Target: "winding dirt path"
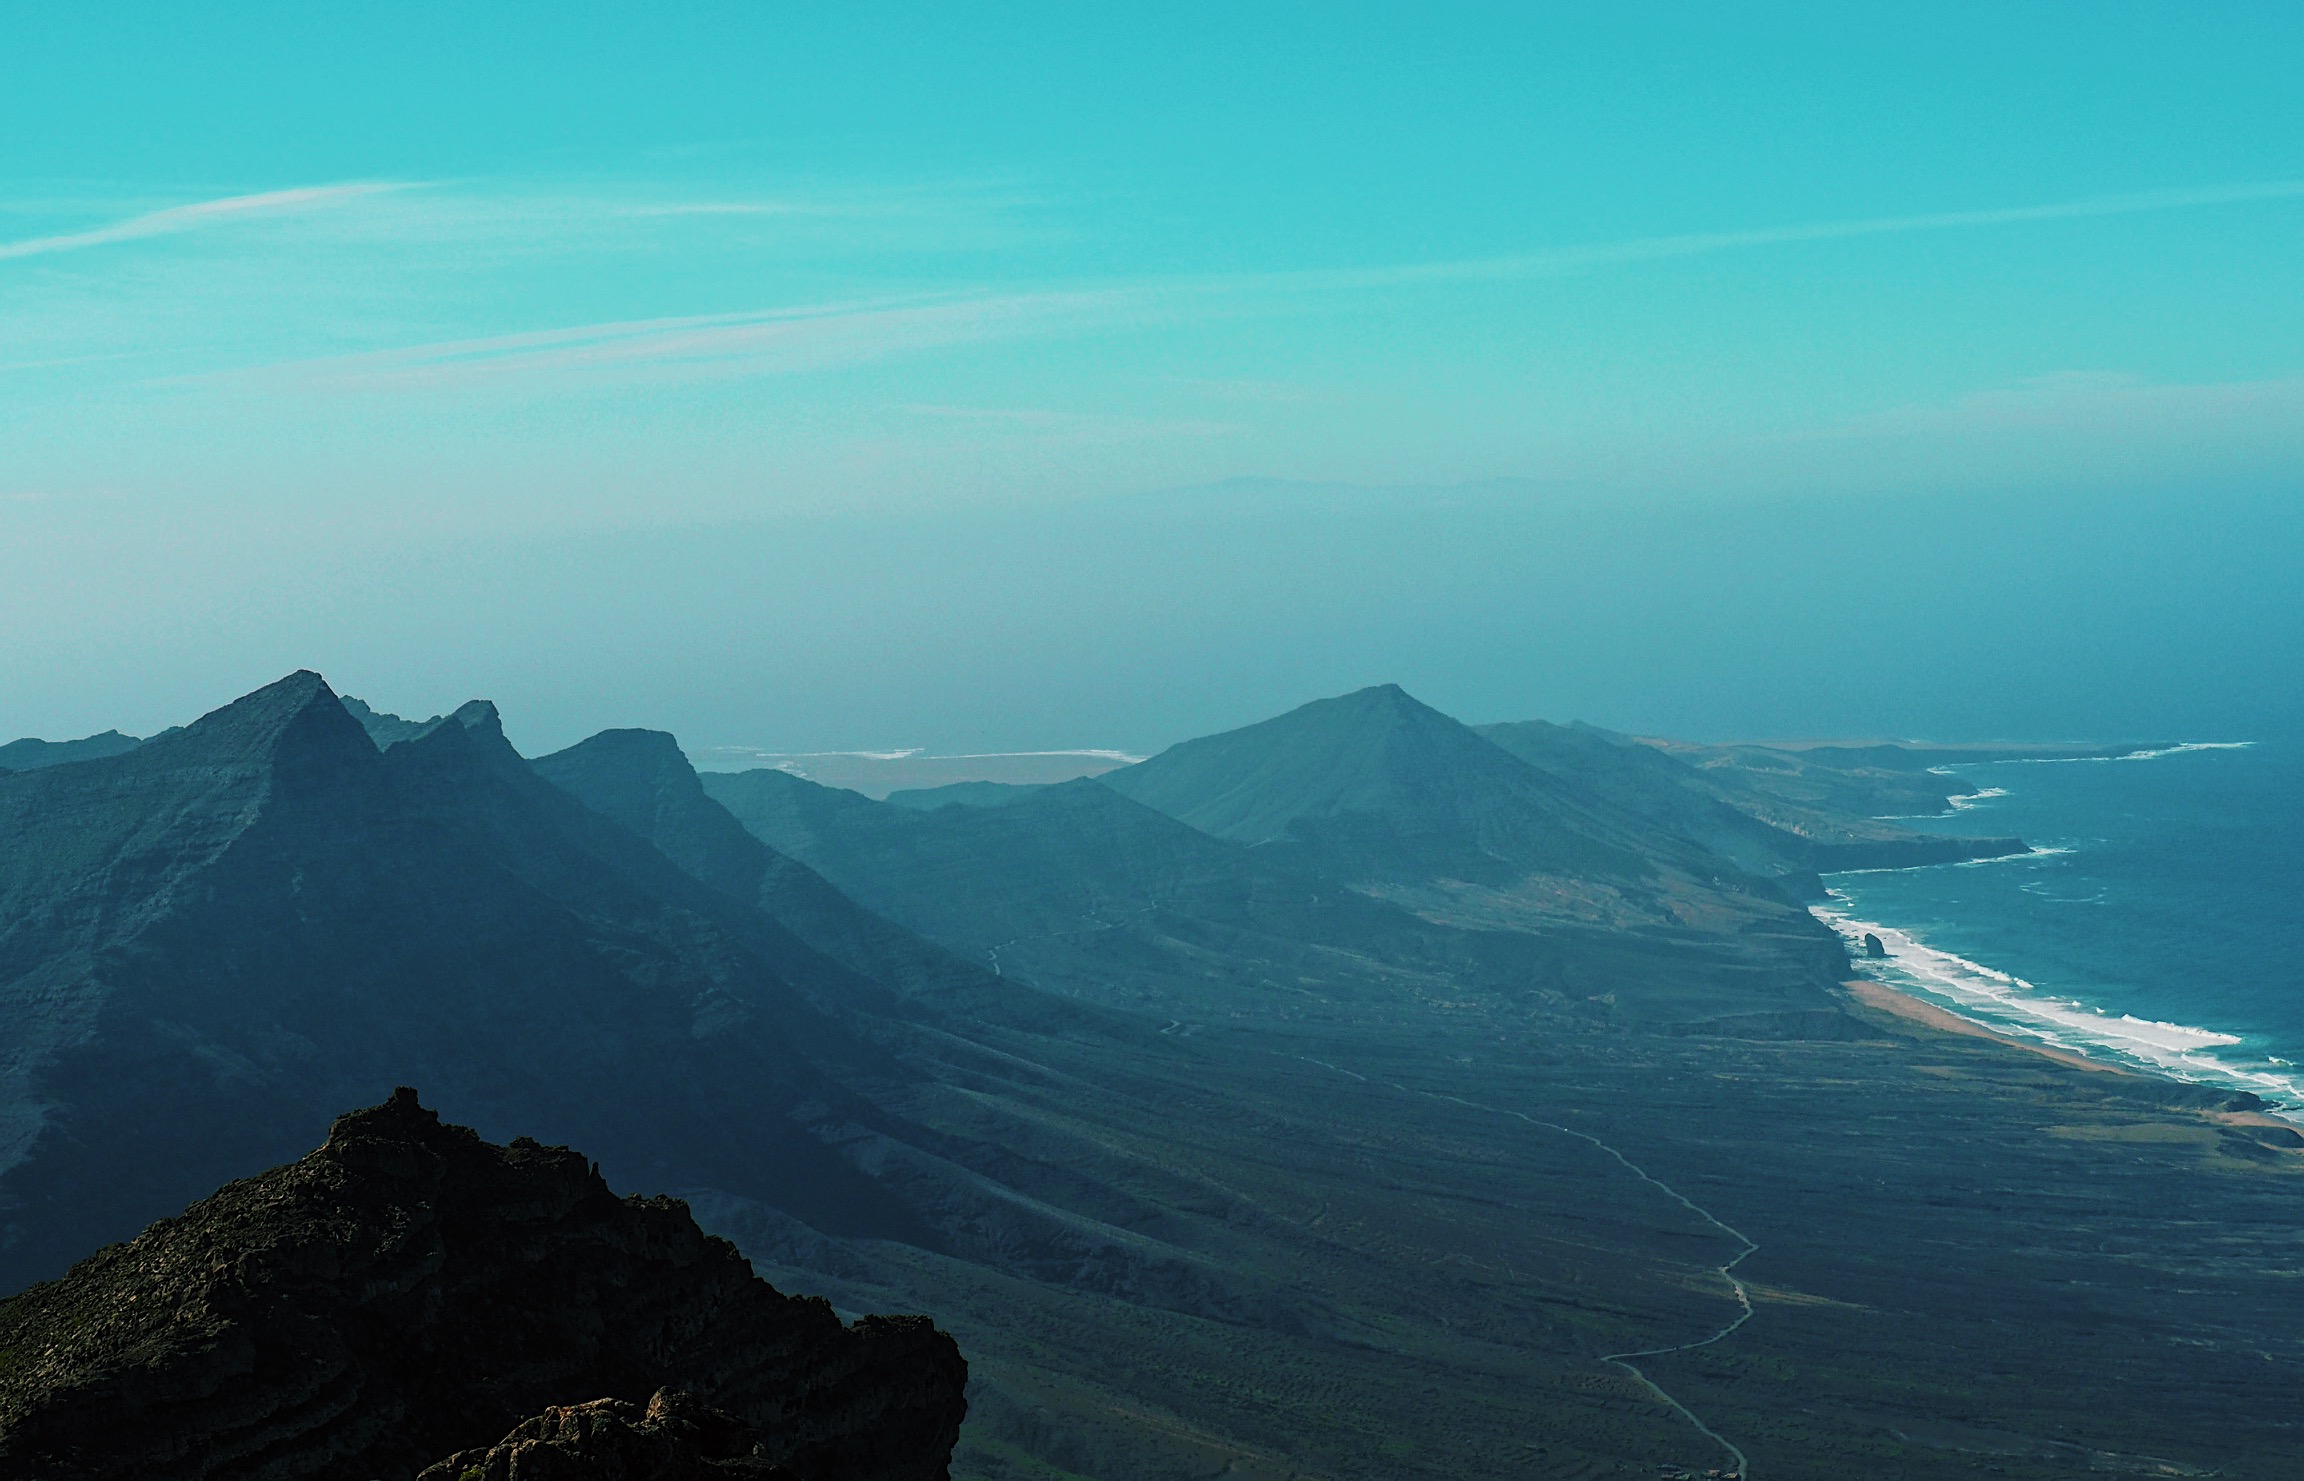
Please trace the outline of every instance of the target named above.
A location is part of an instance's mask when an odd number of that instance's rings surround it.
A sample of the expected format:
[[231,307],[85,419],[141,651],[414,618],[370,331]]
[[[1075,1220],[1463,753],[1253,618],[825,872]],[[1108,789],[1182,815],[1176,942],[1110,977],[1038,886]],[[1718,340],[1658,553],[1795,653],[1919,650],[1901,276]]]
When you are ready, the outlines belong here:
[[1730,1475],[1750,1481],[1752,1473],[1746,1454],[1643,1372],[1633,1361],[1695,1350],[1722,1341],[1750,1321],[1756,1312],[1747,1287],[1734,1270],[1761,1246],[1664,1181],[1654,1176],[1609,1143],[1590,1133],[1505,1108],[1488,1105],[1442,1092],[1418,1089],[1387,1080],[1378,1080],[1307,1055],[1297,1058],[1364,1083],[1378,1084],[1402,1093],[1443,1101],[1487,1114],[1509,1117],[1584,1141],[1721,1232],[1738,1242],[1740,1250],[1716,1269],[1741,1308],[1735,1318],[1711,1334],[1686,1343],[1600,1355],[1599,1361],[1621,1368],[1658,1399],[1726,1453],[1734,1463]]
[[1139,916],[1151,914],[1160,908],[1157,900],[1141,908],[1124,912],[1114,919],[1100,920],[1090,917],[1088,923],[1080,926],[1009,939],[985,949],[989,964],[996,977],[1004,975],[998,953],[1005,948],[1027,942],[1052,939],[1069,936],[1093,934],[1116,928],[1126,920]]

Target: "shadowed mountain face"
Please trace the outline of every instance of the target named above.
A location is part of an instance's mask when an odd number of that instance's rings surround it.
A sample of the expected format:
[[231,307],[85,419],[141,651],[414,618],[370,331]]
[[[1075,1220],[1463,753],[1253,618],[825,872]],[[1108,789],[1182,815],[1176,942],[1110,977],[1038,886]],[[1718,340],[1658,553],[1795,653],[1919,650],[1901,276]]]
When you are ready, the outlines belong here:
[[1045,788],[992,807],[953,804],[930,810],[878,802],[771,769],[705,777],[705,789],[758,836],[816,864],[859,898],[937,939],[964,943],[977,954],[1011,941],[1110,926],[1128,915],[1160,907],[1242,922],[1306,905],[1325,885],[1318,877],[1294,875],[1239,848],[1213,839],[1087,779]]
[[485,704],[381,753],[316,675],[298,674],[119,757],[0,777],[0,1289],[43,1275],[229,1178],[288,1156],[339,1108],[419,1076],[467,1120],[588,1144],[620,1176],[650,1185],[755,1189],[832,1227],[915,1228],[889,1197],[827,1150],[810,1123],[884,1124],[859,1087],[901,1082],[905,1074],[827,1010],[891,996],[685,874],[651,847],[543,781],[510,749]]
[[782,926],[817,951],[876,982],[910,993],[931,993],[945,1007],[989,985],[990,975],[864,909],[814,870],[757,839],[711,796],[669,733],[614,729],[532,763],[537,773],[587,806],[648,842],[688,874]]
[[1440,969],[1521,992],[1558,988],[1565,970],[1559,954],[1526,937],[1483,936],[1442,927],[1262,852],[1214,839],[1088,779],[1044,788],[989,806],[904,807],[817,785],[779,770],[707,775],[703,786],[757,836],[811,863],[851,895],[935,941],[1040,986],[1117,1005],[1167,1012],[1314,1011],[1315,1005],[1401,990],[1401,976]]
[[1053,786],[993,807],[901,808],[767,769],[703,777],[703,786],[759,838],[802,859],[873,909],[964,955],[1057,993],[1188,1020],[1201,1015],[1331,1021],[1468,991],[1579,1014],[1698,1023],[1738,1014],[1780,1017],[1779,1031],[1838,1032],[1842,1019],[1817,990],[1837,952],[1801,914],[1768,900],[1778,932],[1630,934],[1552,920],[1533,932],[1509,897],[1469,898],[1508,922],[1461,918],[1468,895],[1352,888],[1310,867],[1304,850],[1246,846],[1212,837],[1114,792],[1100,778]]
[[1006,791],[994,807],[909,808],[822,786],[778,769],[696,775],[668,734],[612,730],[535,763],[540,774],[652,842],[691,873],[776,918],[835,959],[932,999],[935,1011],[966,1008],[1004,1023],[1058,1028],[1064,1016],[1038,995],[1001,988],[996,972],[1112,1006],[1238,1011],[1244,996],[1269,1002],[1276,976],[1300,996],[1373,990],[1399,969],[1449,969],[1525,991],[1556,983],[1561,963],[1526,937],[1472,938],[1196,831],[1088,781]]

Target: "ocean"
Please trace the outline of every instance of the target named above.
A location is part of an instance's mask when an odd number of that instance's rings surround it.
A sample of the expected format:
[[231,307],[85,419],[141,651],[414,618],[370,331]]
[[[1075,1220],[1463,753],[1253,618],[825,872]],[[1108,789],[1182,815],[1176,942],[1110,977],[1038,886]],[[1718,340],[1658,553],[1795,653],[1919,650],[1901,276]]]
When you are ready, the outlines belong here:
[[1891,952],[1886,960],[1860,963],[1866,974],[1999,1031],[2182,1079],[2255,1092],[2294,1118],[2304,1119],[2304,959],[2294,939],[2304,927],[2304,747],[2270,740],[2190,744],[2115,760],[1998,762],[1946,768],[1966,793],[1946,815],[1903,822],[1933,832],[2022,837],[2034,852],[2002,860],[1827,876],[1830,899],[1817,913],[1846,933],[1874,932]]

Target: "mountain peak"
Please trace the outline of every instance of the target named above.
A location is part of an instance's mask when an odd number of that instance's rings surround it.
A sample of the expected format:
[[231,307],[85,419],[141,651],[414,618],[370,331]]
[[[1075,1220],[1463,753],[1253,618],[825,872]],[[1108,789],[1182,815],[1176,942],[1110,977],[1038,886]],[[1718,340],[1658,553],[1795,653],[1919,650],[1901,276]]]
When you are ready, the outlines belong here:
[[1309,702],[1288,714],[1310,716],[1330,714],[1396,718],[1458,727],[1459,722],[1417,699],[1395,682],[1366,687],[1340,696]]
[[124,763],[157,768],[224,765],[282,756],[286,751],[334,753],[353,740],[368,749],[365,733],[319,673],[300,669],[203,716],[183,729],[158,736],[122,756]]
[[668,732],[649,729],[629,728],[604,730],[557,754],[562,756],[593,755],[617,757],[627,763],[643,759],[658,766],[685,771],[692,770],[676,737]]
[[492,701],[471,700],[446,715],[435,715],[423,721],[410,720],[395,714],[376,710],[356,697],[342,696],[340,701],[348,713],[357,721],[380,750],[405,742],[420,740],[454,721],[460,729],[502,737],[500,717]]
[[498,711],[492,702],[474,699],[426,725],[419,735],[391,744],[386,757],[403,765],[456,764],[448,758],[485,761],[525,769],[525,764],[504,735]]
[[1414,794],[1459,788],[1468,777],[1523,772],[1526,768],[1454,720],[1417,700],[1396,684],[1384,684],[1308,703],[1270,720],[1177,745],[1147,761],[1100,778],[1118,791],[1218,837],[1253,844],[1277,841],[1308,817],[1422,809]]
[[535,773],[638,836],[650,840],[693,875],[747,901],[756,896],[765,850],[708,796],[672,734],[642,728],[601,731],[576,745],[529,762]]
[[502,738],[502,730],[500,714],[493,702],[480,699],[465,702],[448,716],[468,731]]
[[267,719],[292,717],[319,703],[337,703],[333,692],[321,674],[308,670],[298,670],[246,694],[226,705],[203,716],[187,728],[187,733],[231,725],[263,724]]
[[1202,831],[1242,844],[1285,846],[1308,864],[1355,883],[1378,886],[1508,889],[1536,875],[1645,882],[1662,866],[1703,871],[1690,844],[1637,815],[1590,797],[1390,683],[1304,705],[1258,725],[1183,743],[1137,766],[1106,774],[1101,782]]
[[424,721],[410,720],[396,714],[377,710],[358,698],[348,695],[339,695],[340,702],[363,727],[380,750],[398,742],[418,738],[446,718],[436,714]]

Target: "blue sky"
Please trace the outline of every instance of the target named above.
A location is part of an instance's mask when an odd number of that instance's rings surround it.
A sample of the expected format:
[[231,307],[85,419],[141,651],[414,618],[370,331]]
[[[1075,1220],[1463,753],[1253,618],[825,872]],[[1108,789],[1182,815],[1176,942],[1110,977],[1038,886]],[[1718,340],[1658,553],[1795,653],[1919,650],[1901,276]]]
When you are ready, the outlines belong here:
[[[1715,734],[1866,728],[1911,733],[2276,723],[2228,659],[2297,652],[2289,584],[2304,431],[2304,12],[2291,5],[1665,6],[406,6],[8,5],[0,25],[0,731],[49,733],[162,724],[300,665],[379,702],[428,712],[488,693],[534,745],[610,723],[662,723],[701,745],[1149,745],[1362,682],[1396,679],[1475,719],[1546,713]],[[1647,584],[1671,543],[1707,526],[1776,543],[1697,613]],[[1864,589],[1913,606],[1892,638],[1813,572],[1885,542],[1934,552]],[[2012,623],[2047,629],[2039,672],[1940,662]],[[2121,689],[2114,648],[2152,634],[2166,702]],[[1833,641],[1764,643],[1789,594]],[[2098,605],[2028,606],[2027,562]],[[1929,575],[1988,600],[1932,604]]]

